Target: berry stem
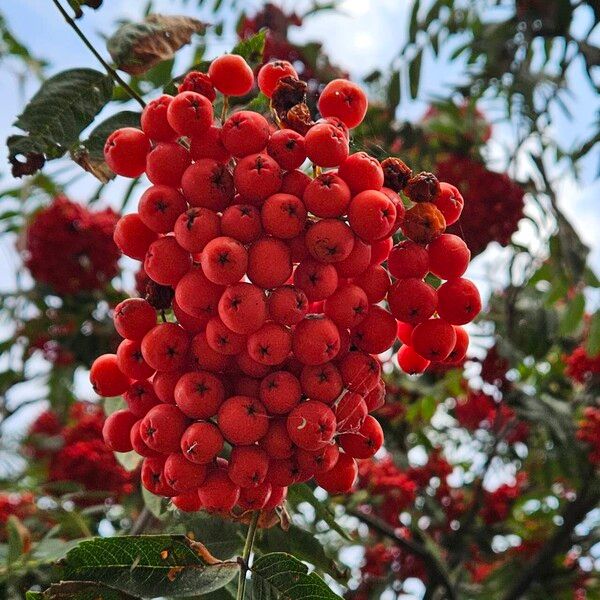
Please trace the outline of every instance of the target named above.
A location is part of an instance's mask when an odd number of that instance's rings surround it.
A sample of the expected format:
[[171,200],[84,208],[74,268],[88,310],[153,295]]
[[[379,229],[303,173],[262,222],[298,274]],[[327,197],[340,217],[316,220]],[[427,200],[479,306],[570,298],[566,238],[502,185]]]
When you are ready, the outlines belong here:
[[143,100],[116,71],[113,67],[109,65],[95,48],[71,17],[57,0],[52,0],[52,1],[68,24],[76,33],[86,46],[103,66],[114,81],[121,85],[131,97],[131,98],[135,100],[144,108],[147,104]]
[[228,95],[224,95],[222,109],[220,117],[221,123],[222,124],[225,122],[229,108],[229,97]]
[[243,600],[245,595],[246,578],[249,567],[249,561],[252,553],[258,522],[260,515],[260,511],[255,511],[250,522],[246,538],[242,556],[242,564],[240,570],[236,600]]

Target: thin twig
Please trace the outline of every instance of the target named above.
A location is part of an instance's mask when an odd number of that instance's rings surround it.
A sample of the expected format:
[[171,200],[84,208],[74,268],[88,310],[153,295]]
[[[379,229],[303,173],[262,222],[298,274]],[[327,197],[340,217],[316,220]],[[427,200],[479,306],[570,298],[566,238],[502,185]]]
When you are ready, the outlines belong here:
[[245,595],[246,580],[250,565],[249,564],[250,559],[253,549],[258,522],[260,515],[260,511],[255,511],[252,516],[246,538],[241,561],[236,600],[243,600]]
[[144,507],[137,518],[134,522],[129,533],[131,535],[138,535],[143,532],[148,525],[152,519],[152,514],[147,507]]
[[127,82],[123,80],[113,67],[108,64],[81,30],[76,23],[62,6],[58,0],[52,0],[52,1],[71,28],[75,31],[78,36],[101,64],[114,81],[121,85],[131,97],[135,100],[144,108],[146,104],[142,98],[130,86]]

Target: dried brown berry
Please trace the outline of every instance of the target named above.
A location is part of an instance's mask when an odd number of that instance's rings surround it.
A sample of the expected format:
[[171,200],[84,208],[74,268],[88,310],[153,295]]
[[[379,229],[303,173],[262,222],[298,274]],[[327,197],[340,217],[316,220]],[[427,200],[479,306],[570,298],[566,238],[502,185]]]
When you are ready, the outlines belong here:
[[152,306],[157,310],[165,310],[170,308],[174,295],[174,290],[169,286],[160,285],[149,279],[146,285],[146,293],[145,298],[151,306]]
[[401,160],[399,158],[389,157],[380,163],[384,173],[384,186],[398,192],[404,189],[412,175],[412,169]]
[[302,135],[306,135],[308,131],[314,124],[308,107],[304,102],[294,105],[281,120],[282,124],[286,127],[293,130]]
[[271,99],[271,105],[281,120],[284,119],[289,111],[298,104],[304,103],[306,99],[307,84],[292,76],[287,76],[280,79],[276,86]]
[[440,185],[436,176],[429,172],[421,172],[409,180],[404,189],[405,194],[414,202],[434,202],[440,193]]
[[444,216],[434,204],[427,202],[423,202],[414,206],[406,212],[401,228],[405,236],[411,240],[419,244],[429,244],[445,232],[446,224]]

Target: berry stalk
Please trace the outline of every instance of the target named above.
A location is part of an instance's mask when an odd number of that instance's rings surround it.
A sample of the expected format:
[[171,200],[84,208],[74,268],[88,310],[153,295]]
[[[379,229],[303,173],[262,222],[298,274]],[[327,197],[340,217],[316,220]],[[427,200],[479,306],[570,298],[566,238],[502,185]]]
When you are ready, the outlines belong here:
[[255,511],[252,516],[246,538],[242,556],[242,563],[239,578],[238,588],[236,598],[236,600],[243,600],[245,595],[246,577],[249,567],[249,561],[252,553],[258,522],[260,515],[260,511]]

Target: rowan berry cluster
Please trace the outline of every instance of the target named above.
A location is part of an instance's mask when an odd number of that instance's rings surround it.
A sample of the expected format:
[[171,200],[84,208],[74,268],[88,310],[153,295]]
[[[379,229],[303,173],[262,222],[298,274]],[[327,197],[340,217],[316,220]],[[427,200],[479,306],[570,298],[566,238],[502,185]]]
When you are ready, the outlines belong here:
[[[456,222],[463,207],[459,191],[427,173],[415,174],[398,158],[381,162],[363,152],[349,154],[349,130],[362,123],[368,100],[357,84],[337,79],[326,85],[317,102],[321,119],[313,122],[293,65],[282,60],[265,64],[257,75],[258,88],[271,99],[273,122],[253,111],[239,110],[218,124],[212,110],[218,91],[225,96],[246,96],[254,86],[254,74],[241,56],[225,55],[213,60],[207,73],[188,73],[175,97],[164,95],[148,104],[141,117],[142,129],[122,128],[109,136],[105,148],[106,163],[118,174],[135,178],[145,172],[152,185],[141,196],[137,213],[124,216],[116,226],[115,241],[124,254],[141,261],[148,280],[146,298],[127,299],[115,308],[116,331],[124,338],[116,353],[98,357],[91,370],[91,381],[100,396],[123,395],[128,407],[109,416],[104,427],[105,442],[115,452],[134,450],[143,457],[142,482],[153,493],[171,498],[179,509],[229,512],[275,508],[285,499],[288,485],[313,479],[330,494],[350,491],[357,474],[357,460],[371,458],[383,444],[383,429],[369,413],[383,404],[384,388],[378,355],[393,347],[400,319],[403,342],[398,362],[408,373],[422,372],[430,361],[458,361],[465,354],[469,338],[460,326],[475,318],[481,306],[475,285],[462,278],[470,253],[460,238],[444,234],[446,223]],[[437,290],[423,280],[428,271],[448,281]],[[314,178],[299,170],[308,158],[314,166]],[[407,239],[393,248],[393,235],[401,229]],[[157,325],[157,309],[163,312],[163,322]],[[412,207],[406,212],[400,192]]]

